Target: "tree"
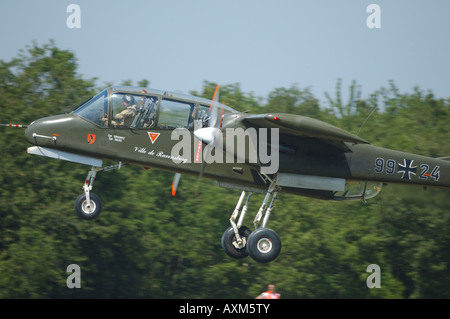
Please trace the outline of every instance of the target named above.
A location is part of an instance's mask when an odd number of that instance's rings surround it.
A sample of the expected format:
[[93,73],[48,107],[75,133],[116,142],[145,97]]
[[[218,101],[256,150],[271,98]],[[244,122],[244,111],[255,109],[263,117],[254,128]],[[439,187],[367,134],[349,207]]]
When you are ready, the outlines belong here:
[[[68,199],[67,192],[72,186],[67,181],[79,172],[79,168],[72,167],[66,163],[25,156],[24,150],[27,146],[22,134],[8,129],[2,129],[0,147],[5,152],[1,159],[1,181],[3,186],[0,190],[0,282],[0,297],[25,297],[58,296],[57,290],[64,278],[64,273],[59,273],[56,269],[64,269],[64,260],[69,254],[83,258],[80,254],[71,250],[71,236],[74,232],[73,226],[61,216],[66,207],[63,203]],[[62,112],[70,106],[80,102],[93,95],[94,80],[83,80],[76,72],[76,58],[71,52],[58,49],[52,42],[41,47],[35,43],[10,62],[0,61],[0,85],[2,121],[28,123],[35,119]],[[54,172],[50,178],[48,172]]]
[[321,111],[319,105],[319,101],[314,97],[309,88],[301,89],[296,85],[293,85],[289,88],[278,88],[269,93],[267,104],[263,107],[265,112],[273,112],[297,114],[310,117],[319,118],[321,117]]
[[[221,85],[219,91],[219,102],[229,106],[239,111],[243,112],[247,111],[252,113],[256,113],[261,112],[261,108],[258,103],[258,99],[251,93],[246,95],[241,89],[238,83],[233,84]],[[203,97],[209,99],[213,98],[217,83],[206,81],[204,81],[203,91],[201,92],[191,91],[190,94],[197,96]]]

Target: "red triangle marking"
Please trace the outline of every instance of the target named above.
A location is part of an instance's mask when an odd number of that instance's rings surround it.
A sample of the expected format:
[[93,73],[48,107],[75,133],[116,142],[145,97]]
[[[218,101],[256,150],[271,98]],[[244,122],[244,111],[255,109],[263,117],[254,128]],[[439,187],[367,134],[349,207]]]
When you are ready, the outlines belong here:
[[148,134],[152,143],[153,145],[158,137],[159,137],[160,133],[148,132]]

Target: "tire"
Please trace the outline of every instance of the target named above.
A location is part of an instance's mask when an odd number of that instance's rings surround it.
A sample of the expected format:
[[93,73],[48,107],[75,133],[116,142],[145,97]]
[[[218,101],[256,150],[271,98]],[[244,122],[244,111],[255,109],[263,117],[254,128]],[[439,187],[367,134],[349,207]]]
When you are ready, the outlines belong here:
[[102,208],[102,204],[100,198],[96,195],[92,193],[90,193],[90,207],[87,207],[86,202],[86,196],[85,194],[79,195],[75,202],[75,210],[77,215],[82,219],[88,220],[92,220],[96,218],[100,215]]
[[[227,255],[233,258],[237,259],[241,259],[247,257],[248,253],[246,247],[240,248],[236,248],[233,244],[234,241],[236,241],[236,237],[233,228],[229,227],[223,234],[221,242],[222,247]],[[239,235],[247,240],[251,233],[251,230],[245,226],[241,226],[239,229]]]
[[260,228],[251,233],[248,239],[247,244],[247,250],[251,258],[258,262],[263,263],[267,263],[272,261],[277,258],[281,250],[281,241],[279,237],[276,232],[270,229],[264,228]]

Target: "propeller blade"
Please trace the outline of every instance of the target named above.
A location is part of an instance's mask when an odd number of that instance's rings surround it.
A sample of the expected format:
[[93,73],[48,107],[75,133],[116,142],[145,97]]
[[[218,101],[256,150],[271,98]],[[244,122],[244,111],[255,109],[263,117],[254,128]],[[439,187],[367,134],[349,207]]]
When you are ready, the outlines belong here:
[[[195,191],[195,196],[197,197],[199,194],[200,183],[203,176],[204,171],[205,169],[206,161],[203,161],[201,165],[202,165],[197,181],[197,183]],[[208,147],[209,147],[209,145],[205,146]]]
[[212,103],[211,102],[210,107],[209,109],[210,111],[213,105],[214,101],[219,100],[219,91],[220,85],[219,83],[216,87],[215,91],[214,92],[212,100],[211,99]]
[[219,100],[219,89],[220,85],[217,85],[209,108],[209,119],[208,126],[211,127],[216,127],[216,125],[218,118],[217,119],[218,113],[218,109],[217,105]]
[[[219,91],[220,85],[218,84],[213,95],[209,109],[209,116],[208,127],[198,129],[194,131],[194,135],[207,146],[205,148],[203,154],[209,154],[210,148],[214,147],[217,141],[217,137],[221,132],[220,128],[222,123],[223,108],[219,119],[219,113],[218,109],[219,101]],[[200,182],[203,176],[206,166],[206,155],[203,159],[202,164],[198,178],[195,193],[197,197],[199,193]]]
[[177,189],[180,179],[181,175],[180,173],[176,173],[173,180],[172,185],[172,196],[175,196],[176,194]]
[[222,110],[219,116],[219,91],[220,85],[217,85],[209,109],[209,116],[208,127],[198,129],[194,131],[194,135],[205,144],[214,144],[216,138],[219,134],[222,123],[222,118],[224,111],[224,106],[222,103]]

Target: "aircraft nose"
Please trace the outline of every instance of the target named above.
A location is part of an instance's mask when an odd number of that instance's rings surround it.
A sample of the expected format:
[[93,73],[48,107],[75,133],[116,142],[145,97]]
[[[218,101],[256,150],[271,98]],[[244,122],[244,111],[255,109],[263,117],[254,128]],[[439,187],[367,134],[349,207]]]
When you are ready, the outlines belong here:
[[57,138],[56,130],[57,128],[61,129],[62,125],[68,120],[64,117],[60,116],[53,116],[36,120],[29,125],[28,126],[25,132],[25,137],[28,142],[35,145],[45,145],[54,144]]
[[76,121],[76,117],[69,115],[64,114],[41,118],[31,123],[27,128],[25,132],[25,137],[28,142],[34,145],[45,146],[54,146],[58,143],[62,147],[61,140],[61,135],[64,134],[67,136],[69,136],[70,127],[72,127]]
[[36,123],[36,121],[34,121],[28,125],[25,131],[25,137],[28,142],[32,144],[36,144],[34,140],[33,134],[35,134],[37,126]]

